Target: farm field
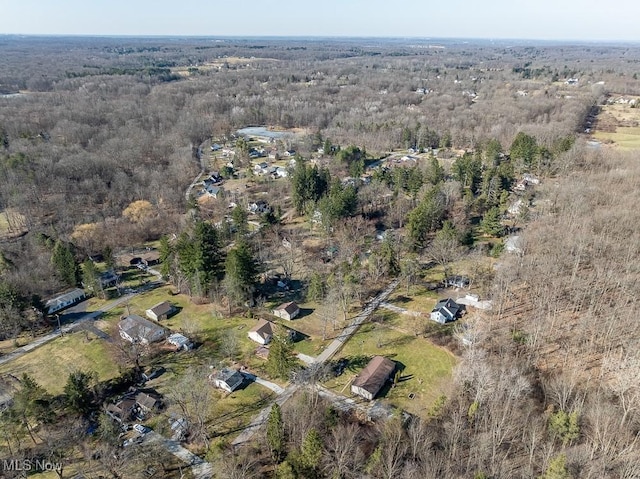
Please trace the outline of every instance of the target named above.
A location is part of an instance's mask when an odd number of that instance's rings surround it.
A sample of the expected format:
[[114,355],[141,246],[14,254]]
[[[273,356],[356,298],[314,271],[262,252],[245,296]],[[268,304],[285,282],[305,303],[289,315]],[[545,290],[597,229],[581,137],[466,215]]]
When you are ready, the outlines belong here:
[[[615,103],[602,106],[602,111],[598,114],[593,135],[596,140],[606,144],[611,144],[620,149],[629,150],[640,148],[640,108],[633,108],[627,103]],[[623,96],[626,101],[634,99],[639,100],[635,97]]]

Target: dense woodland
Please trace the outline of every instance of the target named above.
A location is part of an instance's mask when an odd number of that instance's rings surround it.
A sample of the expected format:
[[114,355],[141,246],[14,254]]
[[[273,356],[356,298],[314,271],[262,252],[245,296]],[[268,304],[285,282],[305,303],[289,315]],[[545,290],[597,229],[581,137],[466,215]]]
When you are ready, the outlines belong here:
[[[446,268],[458,258],[498,257],[496,269],[478,269],[474,282],[494,301],[494,309],[473,322],[474,344],[464,347],[441,340],[461,357],[448,395],[423,418],[403,416],[373,424],[334,410],[313,392],[301,393],[281,409],[273,409],[263,436],[245,449],[209,452],[219,477],[524,478],[640,478],[640,366],[635,288],[638,281],[637,203],[639,170],[636,154],[589,146],[582,134],[587,119],[611,92],[640,95],[640,50],[633,46],[618,46],[357,40],[277,40],[19,38],[5,35],[0,38],[0,110],[0,209],[18,213],[24,222],[0,242],[0,332],[5,339],[46,328],[41,316],[43,298],[87,279],[86,258],[159,239],[163,272],[177,288],[202,301],[224,302],[230,310],[263,300],[258,275],[276,265],[288,278],[300,275],[300,257],[315,270],[301,279],[308,295],[340,307],[346,317],[349,304],[373,295],[391,276],[419,282],[419,265],[436,264]],[[112,385],[89,389],[90,377],[69,377],[63,397],[52,397],[27,378],[13,408],[0,416],[6,449],[12,456],[81,457],[100,466],[108,478],[130,477],[142,462],[154,461],[154,450],[123,451],[108,421],[99,421],[98,454],[92,454],[82,430]],[[242,168],[250,163],[232,133],[248,124],[300,129],[304,133],[283,145],[298,152],[289,178],[257,185],[279,214],[264,215],[260,232],[249,236],[243,207],[231,211],[234,227],[217,226],[228,207],[197,208],[184,192],[201,168],[202,150],[215,141],[237,147]],[[329,264],[309,255],[281,214],[310,218],[318,211],[324,236],[340,248]],[[439,149],[439,153],[410,168],[376,169],[369,184],[344,185],[340,178],[358,175],[392,150]],[[540,187],[521,195],[527,207],[507,223],[503,220],[517,181],[527,172],[545,180]],[[366,262],[359,259],[365,236],[380,227],[397,231],[374,248]],[[520,237],[520,251],[508,255],[499,239],[516,230]],[[291,252],[283,255],[276,247],[286,236],[292,243]],[[201,442],[209,440],[204,427],[192,436]]]

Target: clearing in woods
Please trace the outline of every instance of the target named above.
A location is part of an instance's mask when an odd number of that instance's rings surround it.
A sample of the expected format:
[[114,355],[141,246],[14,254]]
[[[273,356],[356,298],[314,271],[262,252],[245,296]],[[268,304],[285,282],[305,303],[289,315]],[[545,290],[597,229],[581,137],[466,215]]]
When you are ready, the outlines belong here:
[[640,97],[625,95],[612,95],[609,100],[611,103],[601,107],[601,111],[598,115],[595,123],[593,137],[605,144],[612,144],[618,148],[627,150],[640,148],[640,106],[634,108],[634,103],[640,103]]

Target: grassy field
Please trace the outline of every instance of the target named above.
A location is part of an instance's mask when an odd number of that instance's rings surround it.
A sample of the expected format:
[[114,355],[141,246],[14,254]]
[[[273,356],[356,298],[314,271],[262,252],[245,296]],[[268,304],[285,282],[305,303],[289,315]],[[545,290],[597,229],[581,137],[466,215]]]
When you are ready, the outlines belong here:
[[[633,108],[628,104],[613,104],[603,106],[602,111],[598,114],[597,129],[593,134],[594,138],[603,143],[611,143],[618,148],[628,150],[640,148],[640,108]],[[630,99],[630,96],[625,95],[625,97]]]
[[[425,415],[433,405],[439,396],[446,393],[452,370],[456,363],[455,357],[444,349],[436,346],[424,338],[405,334],[389,327],[382,323],[367,323],[362,327],[337,355],[335,359],[346,358],[353,364],[340,377],[330,380],[327,386],[342,394],[350,395],[350,383],[371,358],[376,355],[383,355],[397,362],[402,370],[401,380],[396,386],[383,393],[383,400],[417,415]],[[414,395],[413,399],[409,399],[410,393]]]
[[640,148],[640,127],[621,127],[617,127],[615,132],[595,132],[594,138],[604,143],[608,143],[612,142],[616,147],[628,150]]
[[40,347],[25,355],[0,367],[0,375],[9,373],[19,377],[24,373],[32,375],[40,385],[53,395],[62,393],[68,375],[75,370],[94,371],[100,381],[110,379],[118,375],[118,367],[112,358],[111,344],[97,338],[91,333],[78,332],[76,333],[68,334]]

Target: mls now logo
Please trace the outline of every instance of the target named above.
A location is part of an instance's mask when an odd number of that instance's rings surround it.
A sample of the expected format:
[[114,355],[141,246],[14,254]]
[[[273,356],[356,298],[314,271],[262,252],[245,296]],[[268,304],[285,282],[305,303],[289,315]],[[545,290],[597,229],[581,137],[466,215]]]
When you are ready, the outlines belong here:
[[33,460],[26,459],[24,460],[3,460],[3,471],[31,471],[35,472],[54,471],[62,471],[62,464],[39,459]]

